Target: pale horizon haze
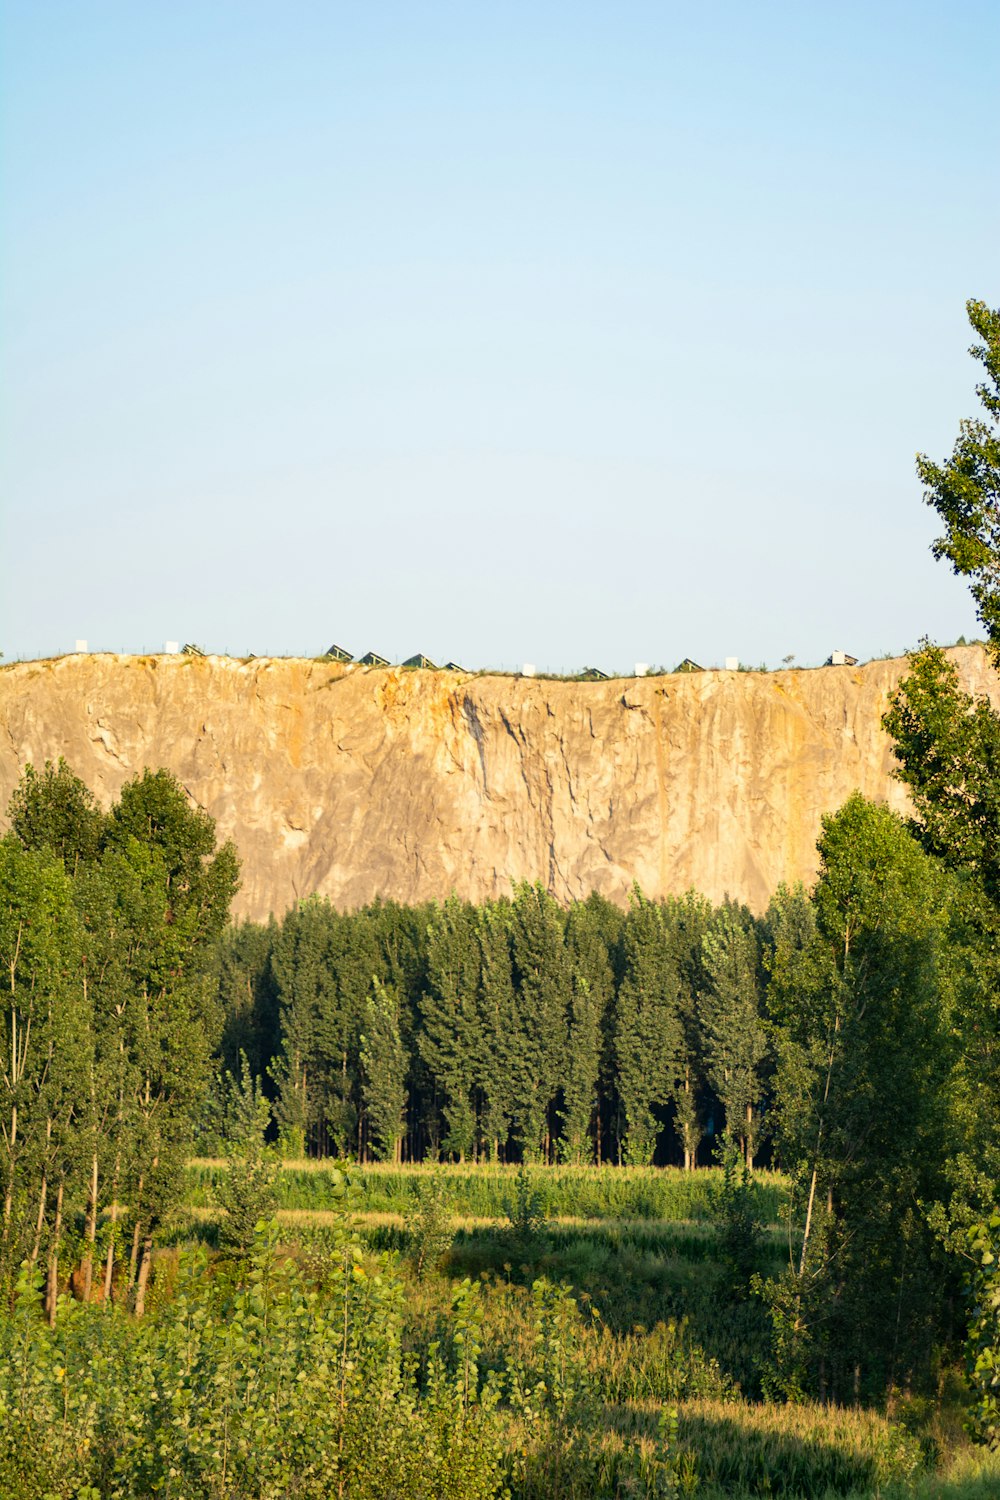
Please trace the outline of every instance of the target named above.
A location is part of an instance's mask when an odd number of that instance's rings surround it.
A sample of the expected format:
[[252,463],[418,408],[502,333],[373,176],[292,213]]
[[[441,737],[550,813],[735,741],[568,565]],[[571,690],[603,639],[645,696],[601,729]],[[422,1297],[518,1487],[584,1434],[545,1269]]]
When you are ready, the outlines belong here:
[[510,3],[109,3],[0,3],[0,650],[7,661],[73,649],[152,651],[175,639],[234,654],[319,654],[332,643],[398,660],[417,652],[471,667],[621,670],[680,661],[816,664],[838,647],[863,658],[979,633],[966,587],[929,555],[937,519],[922,502],[913,456],[949,454],[961,419],[979,414],[965,300],[1000,304],[996,82],[1000,8],[995,4]]

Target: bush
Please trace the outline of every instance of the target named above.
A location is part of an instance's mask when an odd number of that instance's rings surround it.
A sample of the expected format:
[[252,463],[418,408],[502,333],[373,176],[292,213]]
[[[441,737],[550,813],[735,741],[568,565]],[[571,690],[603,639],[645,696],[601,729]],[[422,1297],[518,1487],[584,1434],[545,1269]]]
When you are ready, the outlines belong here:
[[722,1177],[711,1190],[709,1202],[716,1233],[720,1291],[729,1298],[743,1299],[750,1295],[752,1277],[757,1270],[764,1222],[760,1190],[736,1143],[727,1143],[722,1150],[721,1163]]
[[473,1287],[454,1323],[455,1360],[431,1349],[422,1385],[401,1353],[403,1287],[385,1263],[366,1264],[359,1246],[347,1237],[329,1268],[324,1295],[295,1266],[278,1258],[273,1235],[259,1237],[245,1274],[227,1291],[224,1279],[209,1275],[203,1254],[183,1262],[176,1293],[158,1315],[133,1324],[117,1311],[62,1301],[53,1330],[39,1317],[39,1283],[22,1274],[16,1311],[0,1325],[0,1482],[9,1481],[3,1495],[80,1500],[92,1485],[102,1500],[123,1500],[155,1494],[169,1500],[271,1500],[279,1496],[321,1500],[340,1493],[364,1500],[493,1500],[502,1486],[497,1382],[479,1378]]
[[547,1206],[545,1196],[536,1185],[529,1168],[522,1163],[514,1180],[513,1194],[504,1201],[504,1211],[508,1224],[507,1232],[515,1254],[530,1258],[538,1254],[543,1244],[547,1220]]
[[994,1213],[988,1222],[977,1225],[968,1231],[968,1246],[974,1266],[969,1285],[971,1301],[969,1332],[966,1351],[968,1376],[975,1397],[970,1426],[975,1435],[995,1449],[1000,1449],[1000,1213]]
[[428,1272],[439,1267],[455,1240],[445,1183],[439,1174],[415,1181],[412,1203],[405,1216],[404,1225],[409,1241],[409,1258],[418,1279],[422,1279]]
[[241,1078],[232,1087],[235,1139],[226,1176],[222,1178],[216,1192],[217,1201],[225,1214],[220,1230],[220,1242],[246,1254],[253,1244],[258,1225],[272,1217],[277,1208],[278,1196],[276,1186],[280,1165],[265,1145],[265,1137],[271,1118],[271,1108],[256,1079],[251,1075],[245,1054],[241,1053]]

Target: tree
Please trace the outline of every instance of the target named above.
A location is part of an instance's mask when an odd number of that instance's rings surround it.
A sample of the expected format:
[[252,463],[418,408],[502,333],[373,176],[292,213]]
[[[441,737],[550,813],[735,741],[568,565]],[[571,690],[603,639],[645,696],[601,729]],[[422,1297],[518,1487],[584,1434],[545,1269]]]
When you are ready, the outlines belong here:
[[127,945],[124,961],[127,997],[121,1017],[123,1053],[131,1065],[126,1075],[129,1091],[124,1118],[134,1156],[129,1190],[133,1227],[129,1267],[137,1314],[142,1314],[156,1228],[176,1201],[197,1108],[208,1082],[210,1057],[219,1039],[221,1020],[211,983],[211,950],[225,925],[238,884],[239,862],[231,842],[216,850],[214,822],[207,813],[193,805],[170,772],[147,770],[123,787],[119,801],[109,813],[102,864],[111,885],[120,930]]
[[915,808],[914,829],[924,847],[954,869],[962,871],[979,883],[992,904],[1000,905],[1000,719],[986,697],[974,698],[960,689],[956,667],[940,648],[925,643],[910,659],[910,672],[892,696],[883,723],[893,740],[898,777],[907,785]]
[[716,915],[703,938],[703,961],[707,984],[702,996],[702,1020],[707,1077],[726,1112],[726,1131],[730,1141],[738,1141],[748,1170],[752,1170],[759,1136],[758,1111],[764,1091],[764,1070],[769,1050],[762,1012],[762,971],[757,927],[749,910],[727,901]]
[[518,1039],[514,1105],[515,1129],[520,1139],[525,1160],[552,1160],[556,1130],[555,1100],[562,1083],[566,1059],[568,1021],[566,1003],[570,986],[568,958],[565,945],[565,918],[555,899],[540,885],[522,884],[515,889],[512,917],[512,945],[518,1025]]
[[945,526],[945,534],[933,544],[934,556],[948,561],[957,575],[968,577],[980,620],[985,627],[995,655],[1000,645],[1000,403],[1000,309],[991,310],[981,301],[971,300],[966,304],[970,324],[983,343],[973,345],[969,352],[982,366],[986,378],[975,388],[985,412],[985,418],[964,420],[951,457],[939,465],[922,454],[917,459],[918,474],[925,486],[925,501],[936,509]]
[[73,1127],[84,1102],[90,1032],[81,958],[81,935],[69,878],[49,850],[24,850],[13,836],[0,841],[0,959],[4,981],[0,993],[0,1146],[2,1209],[0,1228],[0,1276],[7,1284],[21,1258],[37,1263],[47,1231],[48,1251],[46,1301],[50,1317],[54,1317],[60,1246],[74,1170],[79,1168],[79,1142]]
[[[952,1248],[959,1251],[969,1225],[992,1214],[1000,1172],[1000,1021],[994,998],[1000,986],[1000,719],[986,698],[975,698],[961,691],[955,666],[941,650],[925,642],[910,660],[910,671],[893,696],[883,723],[893,739],[899,777],[907,786],[914,806],[913,829],[921,844],[958,875],[961,895],[954,908],[952,947],[965,958],[965,981],[956,991],[955,1029],[960,1039],[960,1054],[950,1092],[954,1107],[949,1199],[936,1208],[936,1227]],[[917,465],[927,503],[937,511],[946,528],[932,550],[968,581],[995,665],[1000,665],[1000,312],[974,300],[966,304],[971,325],[981,341],[969,350],[985,372],[977,391],[984,415],[963,422],[951,457],[938,465],[922,454]]]
[[370,1148],[377,1160],[398,1160],[406,1103],[407,1056],[400,1035],[398,999],[393,989],[375,978],[365,1008],[364,1027],[360,1039],[360,1056],[362,1075],[362,1096]]
[[486,903],[475,912],[476,927],[480,953],[479,1028],[480,1056],[477,1069],[477,1077],[482,1096],[482,1130],[485,1142],[494,1160],[505,1155],[515,1113],[519,1015],[514,990],[511,931],[513,918],[511,903],[505,898]]
[[711,902],[693,890],[678,898],[669,899],[664,903],[680,980],[679,1007],[682,1037],[680,1062],[674,1092],[675,1122],[681,1143],[685,1170],[693,1170],[704,1131],[704,1114],[701,1096],[706,1084],[706,1054],[700,1002],[709,985],[704,959],[704,939],[713,917]]
[[37,851],[46,849],[61,860],[68,873],[74,874],[81,863],[87,864],[97,860],[105,829],[105,820],[91,792],[61,757],[56,765],[47,761],[40,775],[29,763],[11,798],[8,811],[12,832],[24,848]]
[[657,1111],[665,1108],[674,1094],[683,1045],[677,966],[668,939],[662,906],[647,900],[635,887],[623,930],[623,974],[618,994],[615,1038],[619,1089],[624,1110],[626,1131],[623,1153],[630,1164],[649,1164],[653,1160],[660,1128]]
[[444,1149],[462,1161],[475,1149],[477,1134],[474,1095],[480,1047],[478,996],[480,976],[480,955],[473,909],[453,895],[440,907],[427,928],[427,986],[419,1004],[422,1024],[418,1045],[438,1091],[445,1122]]
[[336,912],[327,901],[312,896],[286,917],[274,942],[272,968],[280,1009],[283,1050],[270,1071],[278,1085],[278,1120],[287,1153],[293,1155],[307,1147],[319,1155],[360,1153],[362,1122],[361,1115],[360,1036],[373,975],[380,974],[380,957],[370,924],[363,912],[349,915]]
[[273,1218],[278,1202],[276,1186],[280,1168],[277,1159],[266,1149],[265,1138],[271,1119],[271,1106],[262,1091],[260,1081],[251,1071],[246,1055],[241,1053],[239,1077],[232,1079],[234,1103],[233,1137],[226,1176],[216,1190],[217,1200],[225,1215],[219,1234],[223,1242],[245,1255],[253,1248],[258,1222]]
[[817,932],[808,945],[779,943],[774,955],[769,1000],[778,1051],[775,1107],[782,1164],[791,1172],[805,1222],[799,1262],[786,1282],[793,1314],[816,1388],[839,1399],[877,1389],[926,1365],[940,1315],[941,1280],[934,1267],[934,1246],[919,1205],[940,1193],[946,1146],[946,1095],[953,1059],[950,1022],[951,974],[946,938],[953,887],[945,870],[922,850],[899,817],[855,794],[837,814],[825,818],[819,847],[822,864],[814,898]]
[[593,1158],[592,1138],[598,1128],[598,1087],[603,1041],[604,1018],[613,994],[613,979],[607,950],[598,914],[592,904],[575,902],[567,914],[566,934],[571,986],[568,999],[568,1034],[566,1060],[563,1072],[563,1092],[561,1153],[565,1160],[580,1163]]

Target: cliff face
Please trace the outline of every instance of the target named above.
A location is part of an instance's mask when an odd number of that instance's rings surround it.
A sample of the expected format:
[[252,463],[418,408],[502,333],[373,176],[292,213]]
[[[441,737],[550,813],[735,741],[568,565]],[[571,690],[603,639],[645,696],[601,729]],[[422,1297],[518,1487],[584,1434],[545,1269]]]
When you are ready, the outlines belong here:
[[[457,892],[473,900],[509,892],[512,880],[541,880],[560,900],[599,891],[621,902],[634,880],[651,896],[697,888],[717,901],[728,893],[761,909],[780,880],[812,880],[821,814],[838,807],[854,788],[902,810],[906,796],[890,776],[892,757],[880,724],[887,694],[905,672],[905,661],[766,674],[723,672],[583,684],[333,665],[308,661],[96,655],[9,666],[0,670],[0,808],[4,808],[24,765],[63,757],[105,804],[144,766],[167,766],[238,847],[244,865],[238,912],[260,918],[316,891],[347,908],[381,895],[411,902]],[[1000,689],[981,648],[953,650],[964,687],[1000,700]]]

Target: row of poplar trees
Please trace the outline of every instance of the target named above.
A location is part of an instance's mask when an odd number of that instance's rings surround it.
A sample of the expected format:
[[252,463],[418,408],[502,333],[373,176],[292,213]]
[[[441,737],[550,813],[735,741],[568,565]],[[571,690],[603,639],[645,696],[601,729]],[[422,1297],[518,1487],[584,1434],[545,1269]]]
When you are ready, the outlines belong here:
[[75,1287],[83,1297],[98,1299],[124,1291],[142,1313],[156,1228],[179,1197],[183,1165],[212,1072],[211,1061],[222,1030],[213,958],[238,882],[238,860],[231,844],[216,850],[213,820],[195,808],[168,772],[146,772],[126,785],[107,814],[63,763],[37,773],[29,767],[9,805],[10,830],[0,842],[0,960],[2,967],[0,1058],[0,1287],[9,1285],[20,1263],[45,1269],[47,1310],[53,1318],[61,1264],[75,1263]]
[[227,1020],[222,1052],[229,1072],[238,1076],[240,1051],[270,1084],[288,1151],[382,1159],[505,1160],[644,1163],[711,1159],[707,1137],[726,1127],[751,1167],[765,1139],[762,1110],[774,1065],[764,1010],[768,970],[779,929],[811,926],[812,906],[803,891],[779,891],[763,921],[732,901],[717,908],[698,894],[654,902],[635,891],[625,912],[597,895],[563,908],[538,885],[523,884],[508,897],[474,905],[456,898],[411,909],[382,901],[349,915],[314,897],[266,928],[249,924],[230,930],[221,946],[220,993]]

